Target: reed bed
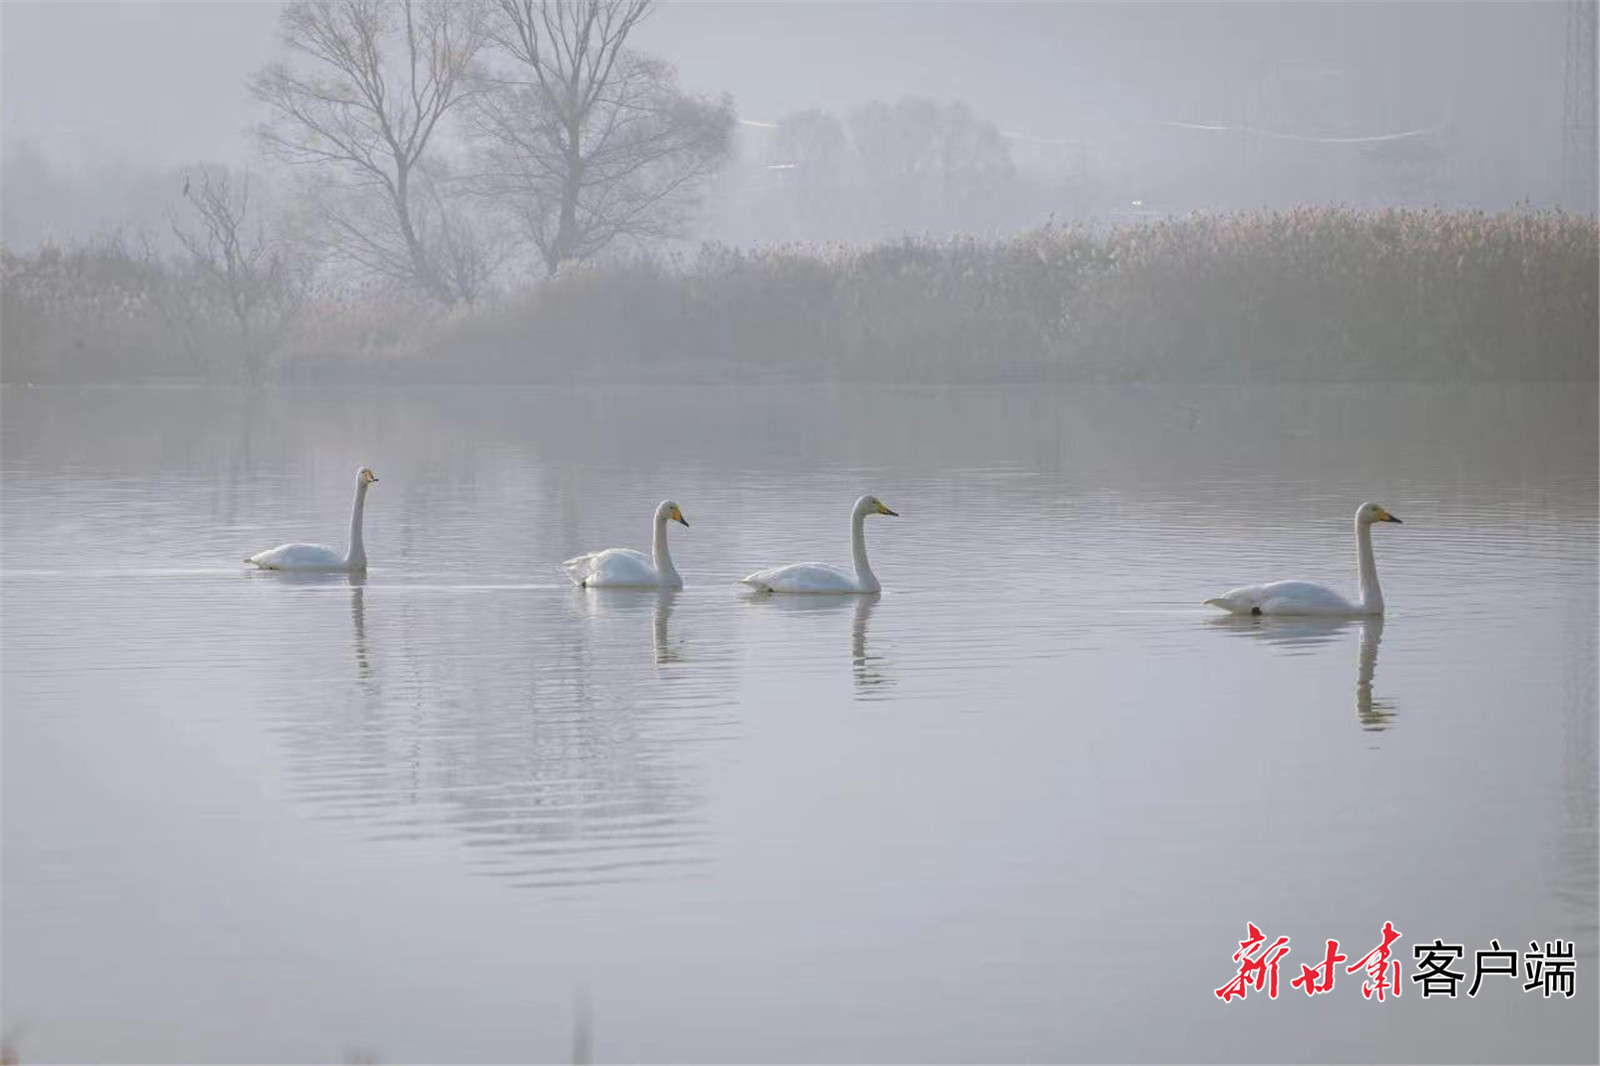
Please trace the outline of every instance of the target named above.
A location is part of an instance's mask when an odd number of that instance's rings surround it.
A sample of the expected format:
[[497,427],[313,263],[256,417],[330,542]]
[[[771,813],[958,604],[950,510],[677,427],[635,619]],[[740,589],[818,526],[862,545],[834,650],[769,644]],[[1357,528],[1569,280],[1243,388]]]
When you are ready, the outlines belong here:
[[[697,253],[618,258],[570,267],[552,281],[515,285],[474,306],[442,310],[395,289],[314,294],[265,366],[267,379],[492,382],[642,379],[977,381],[1111,380],[1122,381],[1594,380],[1597,376],[1600,233],[1594,218],[1538,209],[1498,213],[1309,207],[1291,211],[1192,216],[1115,229],[1048,225],[1010,238],[912,238],[870,245],[703,246]],[[160,298],[183,285],[171,270],[105,246],[4,257],[0,368],[6,381],[231,380],[243,372],[220,324],[191,332],[210,341],[181,343]]]

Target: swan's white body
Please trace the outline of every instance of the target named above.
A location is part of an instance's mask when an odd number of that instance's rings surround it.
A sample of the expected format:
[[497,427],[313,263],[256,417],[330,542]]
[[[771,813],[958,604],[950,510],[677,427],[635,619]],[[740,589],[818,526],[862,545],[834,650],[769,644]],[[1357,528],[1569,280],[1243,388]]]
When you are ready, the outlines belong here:
[[280,570],[341,572],[365,568],[365,563],[353,563],[347,554],[327,545],[292,543],[261,552],[245,560],[262,569]]
[[897,515],[874,497],[862,496],[851,511],[851,537],[853,569],[848,571],[822,563],[797,563],[760,570],[742,578],[742,582],[762,592],[809,594],[844,594],[877,593],[882,587],[868,564],[864,538],[864,518],[870,514]]
[[365,499],[368,487],[379,480],[370,468],[362,466],[356,474],[357,482],[352,510],[348,549],[342,553],[330,546],[301,543],[289,543],[256,554],[243,560],[265,570],[314,572],[350,572],[365,571],[367,564],[362,531]]
[[561,564],[569,578],[579,587],[600,588],[630,587],[681,588],[683,583],[673,564],[667,544],[666,523],[670,520],[689,526],[677,504],[668,499],[657,506],[653,522],[652,557],[630,549],[609,549],[577,556]]
[[1371,528],[1374,522],[1401,522],[1382,506],[1374,503],[1363,503],[1355,514],[1355,529],[1358,548],[1359,598],[1353,601],[1331,588],[1303,581],[1281,581],[1233,589],[1205,602],[1237,615],[1277,615],[1382,616],[1385,606],[1376,571],[1371,538]]

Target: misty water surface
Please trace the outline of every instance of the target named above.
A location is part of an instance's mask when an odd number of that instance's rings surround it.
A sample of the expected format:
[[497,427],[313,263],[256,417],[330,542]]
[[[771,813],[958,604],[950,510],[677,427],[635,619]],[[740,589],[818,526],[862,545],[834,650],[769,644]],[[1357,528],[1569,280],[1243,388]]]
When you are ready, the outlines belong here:
[[[661,1060],[1595,1060],[1596,904],[1596,414],[1592,388],[1428,389],[1389,387],[1302,389],[606,389],[271,392],[5,389],[3,401],[3,1023],[25,1059],[279,1060],[373,1054],[385,1061],[561,1060],[572,1053],[575,1001],[588,996],[597,1058]],[[1409,979],[1414,943],[1577,940],[1578,997],[1548,1000],[1492,978],[1475,1000],[1366,1002],[1353,975],[1311,1001],[1287,983],[1333,937],[1356,959],[1389,920]],[[1242,581],[1295,576],[1353,586],[1352,510],[1370,497],[1405,518],[1375,536],[1389,616],[1379,623],[1222,622],[1199,601]],[[846,511],[868,490],[904,516],[868,520],[869,551],[886,591],[874,599],[751,600],[733,582],[751,568],[803,558],[847,562]],[[586,593],[567,586],[557,562],[585,548],[647,545],[651,508],[671,495],[693,525],[671,530],[681,594]],[[366,579],[246,574],[240,557],[291,538],[343,542],[354,469],[372,464]],[[1292,941],[1278,1001],[1217,1002],[1247,921]]]

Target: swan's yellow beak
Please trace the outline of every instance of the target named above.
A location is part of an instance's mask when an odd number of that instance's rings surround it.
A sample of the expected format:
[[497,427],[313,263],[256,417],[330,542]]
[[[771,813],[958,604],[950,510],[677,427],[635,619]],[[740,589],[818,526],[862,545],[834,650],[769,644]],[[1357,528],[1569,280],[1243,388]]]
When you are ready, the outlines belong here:
[[1400,519],[1384,508],[1380,507],[1377,510],[1377,516],[1379,521],[1389,522],[1399,524],[1403,524]]
[[670,513],[670,518],[687,527],[689,526],[680,509],[674,506]]
[[897,512],[890,509],[879,500],[876,505],[877,513],[890,516],[898,516]]

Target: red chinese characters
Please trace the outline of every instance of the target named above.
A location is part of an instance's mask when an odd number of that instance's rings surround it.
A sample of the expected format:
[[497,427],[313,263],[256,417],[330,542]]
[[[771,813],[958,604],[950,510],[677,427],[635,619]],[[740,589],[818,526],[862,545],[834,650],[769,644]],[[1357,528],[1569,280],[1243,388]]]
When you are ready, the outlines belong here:
[[1400,975],[1400,963],[1398,959],[1393,959],[1391,972],[1390,947],[1401,935],[1387,920],[1383,927],[1383,938],[1381,943],[1360,960],[1347,968],[1347,973],[1354,973],[1364,968],[1369,976],[1362,986],[1363,997],[1370,999],[1375,995],[1379,1002],[1383,1002],[1386,991],[1398,998],[1401,992]]
[[1348,956],[1339,953],[1337,940],[1326,941],[1326,954],[1323,962],[1318,968],[1301,964],[1302,974],[1291,982],[1291,986],[1302,988],[1308,996],[1332,991],[1335,983],[1335,968],[1337,963],[1347,961]]
[[1240,941],[1240,948],[1232,957],[1239,965],[1238,975],[1231,982],[1214,990],[1216,996],[1226,1003],[1234,997],[1245,998],[1249,986],[1259,992],[1265,987],[1270,998],[1275,999],[1278,993],[1279,961],[1289,950],[1289,937],[1281,937],[1266,947],[1266,938],[1254,924],[1247,922],[1247,939]]

